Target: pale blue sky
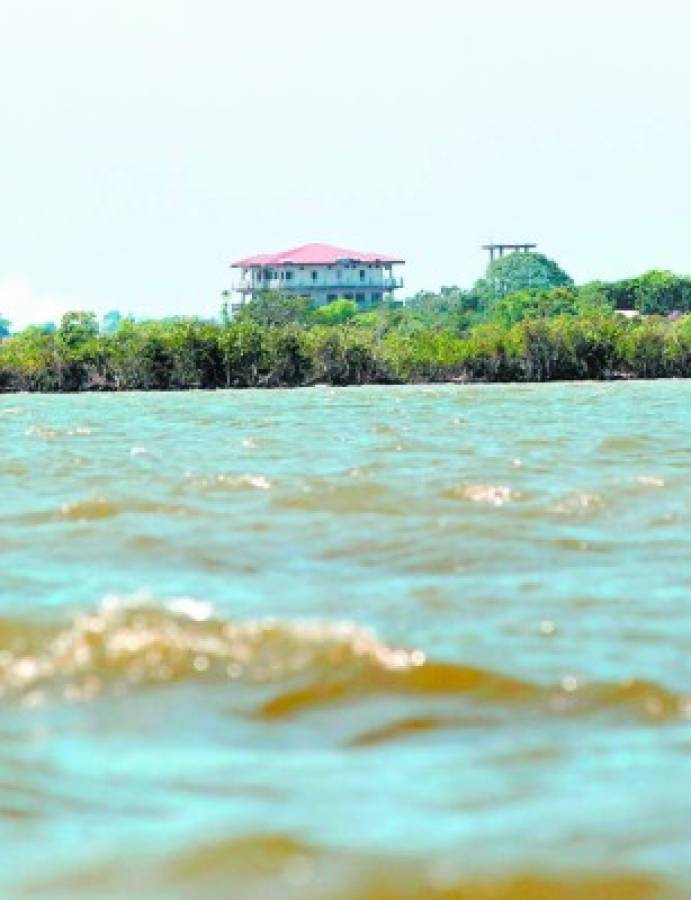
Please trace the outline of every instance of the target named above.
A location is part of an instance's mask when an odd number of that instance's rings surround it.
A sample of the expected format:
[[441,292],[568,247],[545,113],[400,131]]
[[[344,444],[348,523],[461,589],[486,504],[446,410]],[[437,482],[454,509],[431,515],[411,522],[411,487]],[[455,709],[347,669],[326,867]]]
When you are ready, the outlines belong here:
[[142,315],[218,312],[220,291],[232,281],[227,265],[234,258],[317,240],[405,255],[409,289],[472,282],[485,265],[479,245],[487,239],[536,240],[578,279],[621,277],[655,266],[691,273],[691,105],[690,4],[681,0],[559,3],[536,0],[454,3],[375,0],[230,3],[212,0],[0,0],[0,85],[2,128],[0,152],[0,309],[18,324],[56,317],[67,308],[120,309]]

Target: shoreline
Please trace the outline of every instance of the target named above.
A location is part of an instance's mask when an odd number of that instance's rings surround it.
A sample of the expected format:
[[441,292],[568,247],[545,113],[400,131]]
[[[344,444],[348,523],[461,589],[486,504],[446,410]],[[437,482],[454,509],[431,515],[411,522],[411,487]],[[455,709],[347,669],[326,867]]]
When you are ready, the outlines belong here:
[[691,376],[664,375],[644,377],[622,373],[618,373],[599,378],[590,377],[574,378],[494,380],[484,379],[460,378],[396,381],[375,380],[367,382],[306,382],[298,384],[262,384],[219,386],[214,387],[194,385],[175,387],[109,387],[101,386],[72,389],[0,389],[0,398],[25,395],[81,395],[151,393],[177,394],[182,393],[201,393],[208,394],[230,391],[290,391],[310,389],[341,389],[379,387],[383,388],[435,386],[444,387],[512,386],[531,385],[580,384],[649,383],[660,381],[691,381]]

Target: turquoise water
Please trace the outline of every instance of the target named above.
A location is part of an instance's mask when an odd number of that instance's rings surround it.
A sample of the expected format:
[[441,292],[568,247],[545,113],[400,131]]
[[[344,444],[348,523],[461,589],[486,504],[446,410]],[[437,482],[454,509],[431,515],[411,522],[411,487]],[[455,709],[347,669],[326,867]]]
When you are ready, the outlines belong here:
[[691,383],[657,382],[528,386],[318,388],[291,391],[0,397],[0,855],[0,896],[62,897],[566,897],[682,897],[691,878]]

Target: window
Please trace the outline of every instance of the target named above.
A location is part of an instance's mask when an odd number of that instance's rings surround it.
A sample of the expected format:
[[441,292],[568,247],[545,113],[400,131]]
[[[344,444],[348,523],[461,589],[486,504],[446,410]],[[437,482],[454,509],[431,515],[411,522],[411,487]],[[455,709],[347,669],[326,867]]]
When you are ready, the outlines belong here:
[[311,274],[312,280],[314,282],[316,282],[318,278],[318,272],[315,270],[313,270]]
[[356,301],[359,303],[364,303],[365,299],[365,294],[363,293],[357,293],[355,297]]
[[328,302],[332,302],[337,300],[337,295],[335,294],[328,294],[327,296],[327,300]]
[[293,271],[287,271],[285,274],[286,281],[287,280],[292,280],[293,276]]
[[363,282],[364,282],[366,274],[366,273],[364,269],[360,269],[360,281]]

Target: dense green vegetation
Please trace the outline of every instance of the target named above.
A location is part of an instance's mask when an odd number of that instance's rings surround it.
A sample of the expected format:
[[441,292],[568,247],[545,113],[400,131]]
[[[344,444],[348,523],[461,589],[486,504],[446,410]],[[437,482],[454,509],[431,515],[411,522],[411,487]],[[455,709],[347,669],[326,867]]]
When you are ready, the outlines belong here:
[[489,265],[485,277],[476,283],[474,291],[490,300],[523,291],[548,291],[554,288],[571,286],[573,281],[556,262],[541,254],[535,253],[513,253],[496,259]]
[[[660,271],[616,283],[592,283],[577,287],[559,267],[535,255],[548,285],[528,288],[521,279],[528,271],[524,259],[504,258],[488,269],[488,275],[468,291],[453,287],[414,296],[405,307],[384,306],[364,313],[343,299],[316,310],[307,301],[267,293],[231,318],[225,308],[219,322],[179,318],[138,323],[113,311],[100,326],[93,313],[69,312],[58,326],[34,326],[0,341],[0,390],[54,391],[292,386],[317,383],[350,384],[456,380],[505,381],[691,376],[691,306],[691,280]],[[619,315],[621,309],[639,310],[641,317],[631,319]]]

